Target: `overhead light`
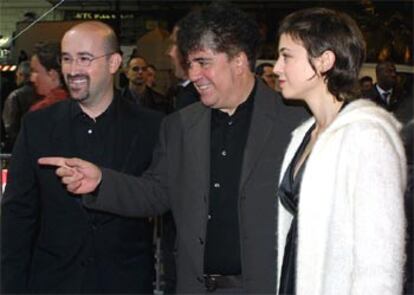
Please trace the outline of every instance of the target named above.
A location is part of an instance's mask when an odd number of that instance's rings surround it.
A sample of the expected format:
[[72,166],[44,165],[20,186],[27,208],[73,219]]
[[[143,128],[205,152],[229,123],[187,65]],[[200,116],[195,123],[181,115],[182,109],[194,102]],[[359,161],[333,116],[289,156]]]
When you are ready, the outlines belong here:
[[0,47],[10,47],[11,43],[11,37],[9,36],[4,36],[0,38]]

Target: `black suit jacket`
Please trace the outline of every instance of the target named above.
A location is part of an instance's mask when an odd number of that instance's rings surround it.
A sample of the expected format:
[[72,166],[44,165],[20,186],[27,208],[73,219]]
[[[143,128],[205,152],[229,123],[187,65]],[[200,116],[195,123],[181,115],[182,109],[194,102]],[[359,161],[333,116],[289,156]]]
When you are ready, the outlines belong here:
[[387,110],[391,112],[395,115],[398,120],[405,124],[413,118],[413,101],[414,99],[412,95],[407,93],[400,88],[394,87],[392,95],[388,104],[385,103],[377,89],[376,83],[373,88],[368,92],[362,94],[363,97],[368,98]]
[[[126,216],[149,216],[159,214],[171,208],[177,225],[177,237],[176,241],[177,253],[177,293],[206,293],[203,280],[204,260],[204,251],[208,218],[210,178],[210,137],[211,109],[199,103],[195,103],[177,112],[173,113],[164,120],[161,128],[159,144],[155,150],[151,166],[141,178],[136,178],[107,169],[103,169],[103,179],[97,196],[85,196],[82,201],[92,208],[122,214]],[[257,81],[252,118],[244,154],[240,181],[238,201],[238,210],[240,230],[241,256],[243,282],[245,291],[254,294],[276,294],[276,224],[278,176],[284,153],[290,138],[291,131],[307,116],[302,108],[284,106],[281,96],[261,82]]]
[[19,131],[22,118],[24,114],[26,114],[32,104],[36,102],[39,99],[36,94],[33,86],[31,82],[26,82],[23,86],[13,91],[8,97],[3,110],[3,117],[5,112],[7,112],[10,119],[9,125],[6,129],[7,143],[7,152],[10,152],[12,148],[17,137]]
[[384,101],[376,86],[378,84],[375,84],[370,91],[366,92],[365,91],[362,95],[363,97],[368,98],[389,111],[393,111],[395,108],[399,99],[401,94],[398,91],[394,89],[388,104]]
[[[29,113],[24,119],[21,131],[16,142],[10,165],[9,180],[2,202],[1,226],[2,258],[2,293],[152,293],[153,269],[152,240],[152,227],[147,219],[127,218],[84,208],[78,198],[68,193],[56,175],[53,167],[39,166],[36,162],[39,157],[57,155],[69,157],[75,157],[81,154],[75,143],[71,125],[70,110],[76,102],[72,100],[66,100],[39,111]],[[126,147],[127,153],[117,153],[111,156],[119,166],[111,168],[134,175],[140,175],[147,167],[151,160],[153,148],[157,138],[161,114],[141,108],[118,97],[113,100],[115,111],[115,120],[107,131],[115,133],[114,150],[121,146]]]

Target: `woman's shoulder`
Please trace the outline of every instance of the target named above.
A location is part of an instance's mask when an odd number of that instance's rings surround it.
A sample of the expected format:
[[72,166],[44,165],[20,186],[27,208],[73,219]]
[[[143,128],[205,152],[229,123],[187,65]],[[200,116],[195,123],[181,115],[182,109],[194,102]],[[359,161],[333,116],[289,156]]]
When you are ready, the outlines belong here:
[[401,128],[401,124],[391,113],[375,104],[371,101],[364,99],[358,99],[348,104],[338,116],[337,118],[328,129],[332,132],[339,130],[351,130],[357,134],[362,134],[376,130],[382,130],[386,133],[392,135],[398,135]]

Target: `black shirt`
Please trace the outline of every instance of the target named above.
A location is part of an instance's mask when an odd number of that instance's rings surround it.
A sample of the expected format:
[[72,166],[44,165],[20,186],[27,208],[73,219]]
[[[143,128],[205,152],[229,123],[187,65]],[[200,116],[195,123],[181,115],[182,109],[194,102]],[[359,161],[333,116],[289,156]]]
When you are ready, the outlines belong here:
[[240,238],[239,221],[239,186],[244,152],[249,130],[253,108],[253,103],[256,86],[255,86],[246,101],[238,106],[232,117],[226,113],[215,109],[212,110],[211,122],[210,155],[210,181],[209,214],[207,227],[204,270],[206,274],[220,274],[224,275],[237,274],[241,274]]
[[72,131],[74,134],[75,144],[80,158],[85,159],[103,167],[111,167],[112,169],[119,170],[121,163],[114,163],[115,159],[115,154],[119,152],[124,155],[128,153],[127,146],[123,147],[126,150],[119,150],[122,146],[116,147],[117,140],[116,135],[116,130],[120,130],[121,126],[115,126],[118,120],[115,119],[116,111],[116,104],[114,99],[108,108],[104,112],[94,119],[89,117],[86,113],[84,113],[77,102],[73,102],[71,105],[71,115],[73,127]]

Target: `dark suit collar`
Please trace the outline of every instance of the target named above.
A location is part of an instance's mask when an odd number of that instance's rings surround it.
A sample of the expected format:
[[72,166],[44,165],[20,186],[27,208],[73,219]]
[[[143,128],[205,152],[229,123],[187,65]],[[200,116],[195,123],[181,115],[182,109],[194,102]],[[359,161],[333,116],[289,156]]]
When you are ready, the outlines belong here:
[[243,167],[241,172],[240,187],[242,189],[251,173],[261,154],[262,149],[264,148],[268,140],[272,130],[277,122],[276,123],[277,117],[276,115],[278,111],[275,101],[276,93],[265,85],[261,81],[257,80],[257,88],[254,100],[254,104],[249,133],[244,153],[243,163]]
[[382,88],[379,84],[375,84],[376,90],[377,88],[378,93],[383,94],[384,92],[388,92],[392,93],[393,92],[393,88],[386,90]]

